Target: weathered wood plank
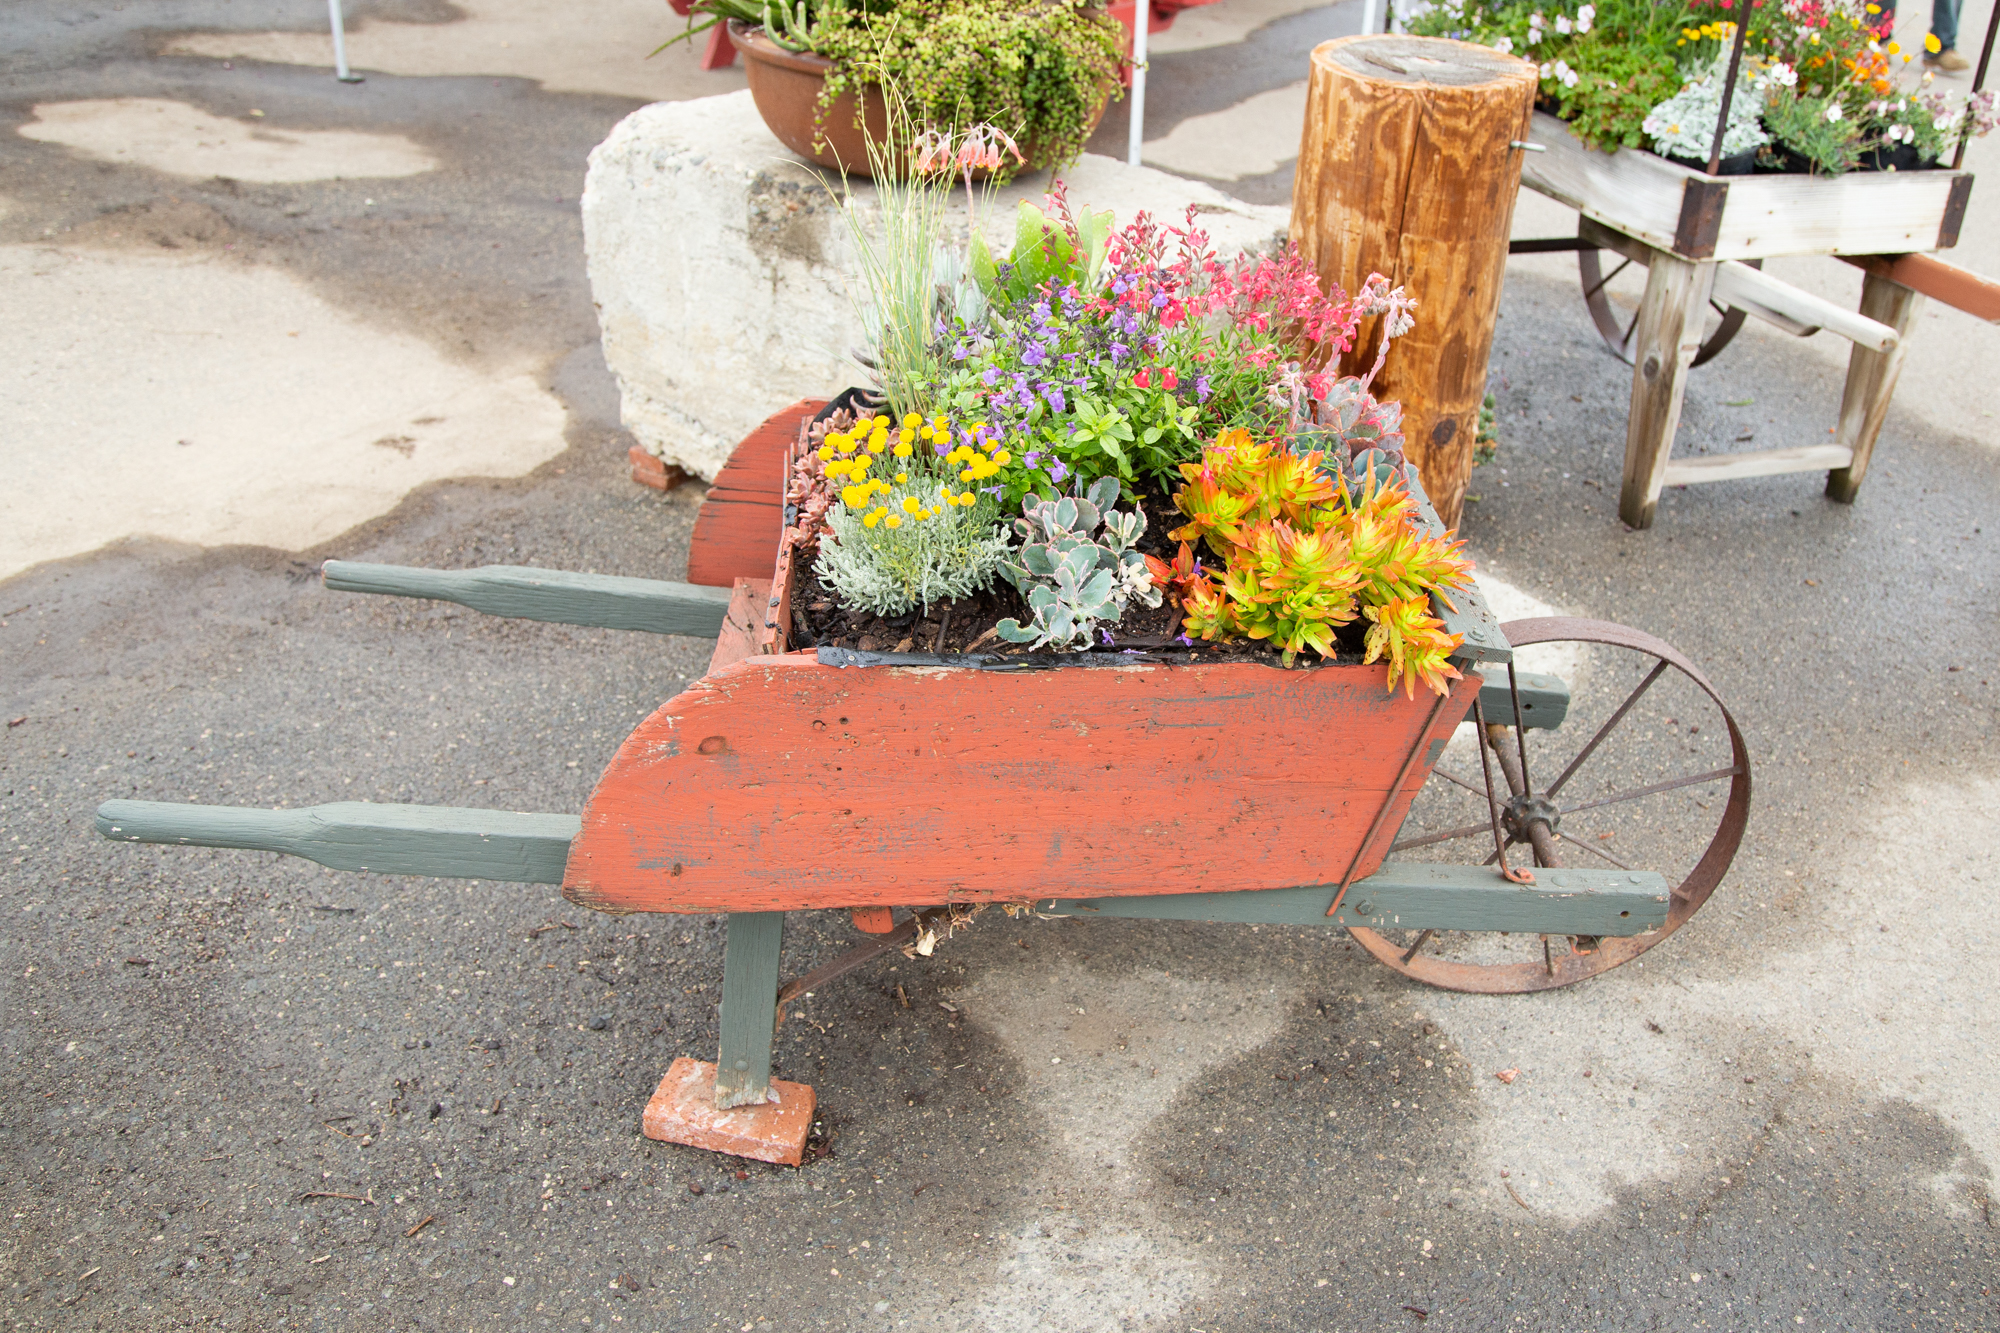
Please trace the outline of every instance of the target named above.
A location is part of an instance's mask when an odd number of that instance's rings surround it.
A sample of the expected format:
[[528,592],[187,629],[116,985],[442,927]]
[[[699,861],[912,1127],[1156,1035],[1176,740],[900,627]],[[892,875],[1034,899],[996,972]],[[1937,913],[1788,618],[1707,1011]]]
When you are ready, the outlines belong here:
[[775,413],[742,441],[717,476],[698,513],[690,542],[687,582],[730,589],[738,576],[765,577],[770,571],[783,525],[782,496],[784,452],[797,438],[800,423],[816,414],[827,400],[805,398]]
[[783,911],[731,912],[727,925],[720,1021],[720,1044],[714,1097],[718,1109],[760,1104],[769,1100],[771,1053],[775,1022],[784,918]]
[[1927,299],[1916,291],[1870,270],[1864,278],[1861,312],[1890,325],[1899,334],[1899,343],[1879,353],[1857,345],[1852,351],[1844,388],[1837,435],[1840,445],[1850,451],[1849,459],[1829,472],[1825,495],[1838,502],[1853,503],[1864,478],[1908,351],[1908,337]]
[[1323,885],[1256,891],[1037,901],[1037,909],[1070,916],[1299,925],[1363,926],[1378,929],[1427,929],[1628,936],[1660,928],[1667,918],[1669,886],[1659,873],[1576,869],[1538,869],[1534,886],[1515,886],[1489,867],[1392,862],[1351,886],[1339,912],[1327,914],[1337,886]]
[[[666,704],[628,737],[590,797],[564,889],[579,904],[623,910],[706,912],[1005,901],[1070,893],[1085,885],[1097,896],[1156,892],[1165,885],[1212,891],[1326,881],[1342,876],[1384,801],[1393,829],[1483,681],[1470,672],[1433,718],[1430,698],[1386,694],[1380,666],[1332,666],[1289,672],[1259,665],[1146,666],[1024,674],[894,666],[844,670],[801,655],[753,658],[713,674]],[[1413,745],[1421,758],[1392,800],[1389,789]]]
[[[1475,584],[1472,588],[1454,590],[1447,596],[1434,592],[1430,594],[1432,613],[1440,619],[1448,632],[1463,636],[1454,658],[1463,662],[1507,663],[1512,657],[1512,650],[1500,630],[1499,623]],[[1429,499],[1416,468],[1408,467],[1404,472],[1410,493],[1417,507],[1419,529],[1435,535],[1446,535],[1448,530]]]
[[1847,467],[1853,452],[1845,445],[1813,445],[1751,452],[1684,457],[1667,464],[1662,485],[1695,484]]
[[725,668],[762,652],[760,645],[768,635],[763,626],[770,595],[770,582],[763,579],[740,577],[734,581],[728,612],[711,658],[706,675],[715,675]]
[[1715,265],[1684,260],[1658,251],[1650,264],[1639,316],[1620,504],[1621,519],[1635,530],[1652,526],[1683,404],[1687,374],[1701,342],[1703,313],[1710,295]]
[[[1955,244],[1957,234],[1949,224],[1963,171],[1853,172],[1834,178],[1791,174],[1711,177],[1646,152],[1622,149],[1610,155],[1585,146],[1555,117],[1537,111],[1530,136],[1548,151],[1524,155],[1522,183],[1653,246],[1692,259],[1736,260],[1794,254],[1876,254],[1934,250]],[[1725,191],[1712,227],[1704,230],[1695,249],[1679,245],[1684,206],[1690,188]]]
[[[1517,672],[1517,686],[1521,704],[1521,725],[1530,729],[1557,729],[1565,719],[1571,698],[1567,684],[1559,677],[1545,673]],[[1488,725],[1515,725],[1513,699],[1505,672],[1496,672],[1482,686],[1478,699]]]
[[321,572],[326,588],[336,591],[370,593],[450,601],[491,615],[556,623],[711,638],[718,635],[730,597],[724,591],[682,583],[511,566],[487,566],[462,570],[438,570],[344,561],[327,561]]
[[1898,332],[1890,326],[1841,307],[1737,261],[1718,263],[1712,295],[1716,301],[1742,308],[1752,314],[1779,325],[1824,328],[1870,350],[1883,351],[1897,344]]
[[581,825],[578,816],[346,801],[283,811],[114,799],[99,806],[95,824],[101,836],[120,841],[263,850],[297,856],[340,870],[551,884],[560,883],[571,842]]

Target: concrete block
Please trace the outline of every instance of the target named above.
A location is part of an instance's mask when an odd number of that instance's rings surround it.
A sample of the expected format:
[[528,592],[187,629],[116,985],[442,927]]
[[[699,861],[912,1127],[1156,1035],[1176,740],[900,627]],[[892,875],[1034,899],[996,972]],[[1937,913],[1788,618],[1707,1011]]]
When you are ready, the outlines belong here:
[[[649,105],[629,115],[591,155],[582,205],[589,276],[599,313],[605,359],[620,385],[623,423],[651,455],[712,481],[738,441],[783,405],[802,398],[831,396],[863,375],[846,357],[863,339],[848,293],[850,243],[839,178],[795,159],[764,126],[747,91],[718,97]],[[1073,206],[1113,209],[1121,226],[1141,210],[1176,223],[1193,202],[1221,256],[1282,245],[1289,210],[1241,203],[1203,184],[1088,154],[1066,173]],[[1049,174],[1035,172],[995,193],[980,222],[998,248],[1010,244],[1015,203],[1046,191]],[[874,187],[851,181],[853,207],[873,216]]]

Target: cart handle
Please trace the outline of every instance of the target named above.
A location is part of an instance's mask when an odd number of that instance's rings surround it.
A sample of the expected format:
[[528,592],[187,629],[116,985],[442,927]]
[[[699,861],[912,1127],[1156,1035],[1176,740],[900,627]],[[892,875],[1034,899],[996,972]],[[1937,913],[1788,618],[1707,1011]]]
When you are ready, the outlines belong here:
[[321,568],[327,589],[450,601],[490,615],[567,624],[714,639],[719,636],[732,595],[728,589],[636,578],[498,565],[462,570],[442,570],[331,560]]
[[580,816],[357,802],[275,810],[112,799],[98,808],[95,827],[103,837],[120,841],[259,850],[298,856],[338,870],[561,885],[571,842],[580,829]]

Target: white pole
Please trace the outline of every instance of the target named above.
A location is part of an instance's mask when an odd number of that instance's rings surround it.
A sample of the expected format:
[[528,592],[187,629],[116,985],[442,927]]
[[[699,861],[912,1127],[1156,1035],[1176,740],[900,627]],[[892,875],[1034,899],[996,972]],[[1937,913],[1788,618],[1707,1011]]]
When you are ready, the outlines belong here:
[[1380,0],[1365,0],[1361,33],[1366,36],[1375,32],[1379,20],[1379,8]]
[[363,79],[350,73],[345,48],[344,25],[341,0],[328,0],[329,12],[335,58],[337,80],[346,83],[360,83]]
[[1136,0],[1134,10],[1133,70],[1130,97],[1128,148],[1128,165],[1141,166],[1144,127],[1147,55],[1151,0]]

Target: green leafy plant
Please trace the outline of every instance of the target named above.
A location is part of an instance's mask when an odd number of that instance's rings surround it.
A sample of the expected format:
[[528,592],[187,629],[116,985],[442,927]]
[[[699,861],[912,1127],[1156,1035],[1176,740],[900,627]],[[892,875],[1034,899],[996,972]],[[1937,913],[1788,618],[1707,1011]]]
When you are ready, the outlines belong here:
[[[808,33],[812,52],[832,62],[819,102],[823,116],[843,94],[853,93],[859,116],[863,84],[892,81],[905,91],[914,119],[925,127],[953,132],[983,121],[1009,133],[1025,150],[1028,166],[1062,166],[1078,158],[1106,100],[1117,94],[1124,39],[1119,24],[1087,0],[899,0],[888,13],[821,0]],[[998,179],[1010,177],[1020,164],[1007,163],[993,170]]]
[[1489,393],[1484,396],[1478,417],[1472,461],[1475,467],[1487,465],[1495,461],[1500,443],[1497,425],[1497,400],[1495,394]]
[[1106,477],[1094,484],[1086,496],[1065,496],[1054,500],[1029,497],[1014,525],[1022,541],[1017,558],[1001,570],[1026,600],[1033,614],[1026,626],[1010,617],[997,625],[999,638],[1068,652],[1093,646],[1093,632],[1100,622],[1116,622],[1131,601],[1158,608],[1163,597],[1136,545],[1147,526],[1143,511],[1120,512],[1113,507],[1121,492],[1115,479]]
[[1811,161],[1815,173],[1839,175],[1858,166],[1864,147],[1864,129],[1860,122],[1846,114],[1839,96],[1774,99],[1764,113],[1774,142]]
[[990,298],[1014,304],[1032,299],[1042,291],[1071,287],[1095,289],[1106,256],[1113,220],[1111,211],[1092,213],[1087,210],[1079,218],[1051,217],[1030,200],[1018,204],[1014,244],[1004,259],[995,260],[983,236],[975,233],[970,240],[969,257],[972,274]]

